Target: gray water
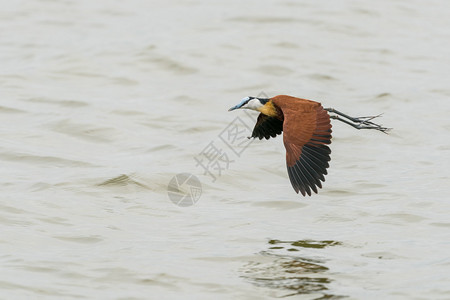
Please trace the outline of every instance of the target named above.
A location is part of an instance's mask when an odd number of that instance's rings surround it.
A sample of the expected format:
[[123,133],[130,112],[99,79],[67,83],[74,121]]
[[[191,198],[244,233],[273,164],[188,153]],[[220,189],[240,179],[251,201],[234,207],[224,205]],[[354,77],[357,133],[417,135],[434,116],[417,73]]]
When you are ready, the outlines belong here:
[[[280,297],[294,299],[450,299],[450,151],[450,22],[448,1],[147,1],[3,1],[0,16],[0,118],[1,199],[0,204],[0,299],[267,299]],[[355,116],[385,114],[377,121],[394,129],[389,135],[371,131],[358,131],[342,123],[333,122],[332,163],[320,194],[305,198],[294,193],[287,177],[282,137],[229,147],[231,128],[239,128],[241,136],[250,134],[257,115],[242,111],[226,112],[244,96],[271,95],[285,94],[312,99]],[[168,184],[177,173],[189,173],[200,179],[202,190],[197,202],[190,207],[176,206],[168,197]],[[207,173],[195,160],[213,145],[220,151],[221,166]]]

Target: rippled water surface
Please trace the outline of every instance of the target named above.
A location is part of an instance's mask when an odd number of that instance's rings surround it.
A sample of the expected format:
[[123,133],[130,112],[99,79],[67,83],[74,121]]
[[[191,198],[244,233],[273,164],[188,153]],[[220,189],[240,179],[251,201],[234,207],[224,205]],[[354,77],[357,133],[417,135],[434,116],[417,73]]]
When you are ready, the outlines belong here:
[[[56,1],[5,1],[0,11],[0,116],[1,199],[0,204],[0,296],[5,299],[265,299],[282,297],[290,299],[450,299],[450,141],[450,25],[448,1],[328,1]],[[244,96],[271,95],[286,94],[312,99],[355,116],[385,113],[378,121],[395,129],[388,135],[370,131],[358,131],[342,123],[333,122],[332,162],[323,188],[318,195],[304,198],[294,193],[287,177],[282,138],[229,145],[234,132],[249,136],[257,115],[242,111],[226,112]],[[193,174],[201,181],[189,206],[177,206],[168,197],[168,184],[179,173]],[[208,151],[222,159],[205,172],[198,160]],[[179,190],[190,191],[186,184]]]

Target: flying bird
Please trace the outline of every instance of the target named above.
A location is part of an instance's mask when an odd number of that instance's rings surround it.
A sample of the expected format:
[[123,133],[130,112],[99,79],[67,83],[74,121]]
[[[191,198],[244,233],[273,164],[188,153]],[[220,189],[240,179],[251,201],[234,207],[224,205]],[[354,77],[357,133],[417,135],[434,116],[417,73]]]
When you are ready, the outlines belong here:
[[331,151],[328,145],[331,144],[332,126],[329,119],[339,120],[357,129],[374,129],[386,133],[389,129],[370,121],[379,116],[363,117],[355,118],[331,108],[323,108],[319,102],[285,95],[279,95],[271,98],[245,97],[240,103],[228,110],[231,111],[237,109],[250,109],[260,112],[250,138],[268,139],[271,137],[275,137],[283,132],[283,140],[286,151],[286,159],[288,175],[295,192],[311,196],[311,191],[318,193],[318,188],[322,188],[322,183],[325,179],[329,165]]

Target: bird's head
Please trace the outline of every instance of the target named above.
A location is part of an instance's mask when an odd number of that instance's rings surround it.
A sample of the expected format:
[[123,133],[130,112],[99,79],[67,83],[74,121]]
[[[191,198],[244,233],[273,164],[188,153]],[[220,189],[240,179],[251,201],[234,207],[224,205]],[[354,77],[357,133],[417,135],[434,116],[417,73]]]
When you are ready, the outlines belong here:
[[268,99],[253,97],[246,97],[242,99],[240,103],[229,109],[229,111],[231,111],[237,109],[249,109],[259,111],[261,111],[261,108],[270,100]]

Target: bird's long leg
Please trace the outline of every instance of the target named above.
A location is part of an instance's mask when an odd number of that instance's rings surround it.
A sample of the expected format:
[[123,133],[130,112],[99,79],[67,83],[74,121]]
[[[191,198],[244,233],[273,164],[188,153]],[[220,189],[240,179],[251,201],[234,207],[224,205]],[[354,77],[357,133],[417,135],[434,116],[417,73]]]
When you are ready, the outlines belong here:
[[348,115],[336,110],[332,108],[324,108],[327,112],[337,114],[335,115],[330,115],[330,119],[335,119],[345,123],[357,129],[373,129],[381,131],[385,133],[391,129],[392,128],[387,128],[373,122],[371,122],[371,120],[380,116],[382,115],[363,117],[352,117]]

